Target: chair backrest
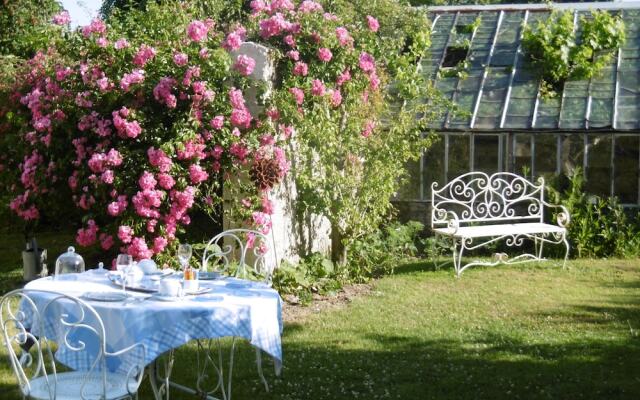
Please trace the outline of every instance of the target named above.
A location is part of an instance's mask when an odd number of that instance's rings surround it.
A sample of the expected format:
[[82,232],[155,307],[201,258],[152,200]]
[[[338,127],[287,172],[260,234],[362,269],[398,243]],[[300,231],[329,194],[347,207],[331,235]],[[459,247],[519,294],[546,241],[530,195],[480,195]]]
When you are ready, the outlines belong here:
[[[0,328],[11,366],[24,396],[28,397],[32,390],[31,382],[38,377],[44,380],[51,400],[55,400],[58,381],[58,374],[52,351],[56,350],[56,355],[66,354],[66,358],[72,358],[84,373],[82,382],[78,382],[78,398],[83,399],[100,397],[106,399],[107,387],[107,371],[106,358],[109,354],[106,350],[104,325],[99,315],[91,305],[78,298],[57,292],[25,289],[19,289],[6,294],[0,301]],[[96,373],[102,383],[102,387],[96,387]]]
[[272,270],[265,261],[267,254],[274,252],[267,247],[268,241],[267,237],[259,231],[244,229],[230,229],[222,232],[212,238],[205,247],[202,262],[203,269],[241,278],[259,280],[271,285]]
[[544,181],[541,177],[536,184],[521,176],[506,172],[500,172],[489,175],[483,172],[470,172],[455,178],[439,190],[437,181],[432,184],[432,201],[431,224],[432,228],[448,225],[453,213],[457,219],[457,223],[461,226],[473,223],[497,223],[516,220],[543,221],[544,195]]

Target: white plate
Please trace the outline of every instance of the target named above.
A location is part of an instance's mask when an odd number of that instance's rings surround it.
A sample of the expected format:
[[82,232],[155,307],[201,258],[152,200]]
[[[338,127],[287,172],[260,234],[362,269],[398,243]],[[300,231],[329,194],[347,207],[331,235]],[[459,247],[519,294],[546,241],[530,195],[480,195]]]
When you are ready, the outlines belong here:
[[165,270],[157,270],[149,273],[145,273],[146,276],[168,276],[173,274],[174,272],[173,270],[167,269]]
[[119,292],[88,292],[83,294],[84,298],[89,300],[105,302],[116,302],[125,300],[129,297],[127,294]]
[[166,296],[158,294],[154,294],[151,298],[151,299],[155,299],[161,301],[170,302],[181,301],[186,299],[185,295],[181,297],[170,296]]

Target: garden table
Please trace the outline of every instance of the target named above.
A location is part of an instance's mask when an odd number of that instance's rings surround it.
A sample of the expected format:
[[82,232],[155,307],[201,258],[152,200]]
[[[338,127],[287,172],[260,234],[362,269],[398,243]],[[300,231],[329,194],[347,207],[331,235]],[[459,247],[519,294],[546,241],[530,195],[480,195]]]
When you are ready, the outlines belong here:
[[[281,299],[277,292],[265,284],[232,278],[226,278],[200,282],[200,287],[212,289],[208,293],[184,297],[179,300],[168,302],[148,294],[129,291],[127,300],[112,302],[88,301],[96,310],[103,321],[107,335],[106,342],[108,348],[123,348],[136,343],[142,343],[145,347],[145,363],[155,398],[169,397],[169,386],[202,395],[208,392],[200,386],[210,374],[198,367],[197,389],[190,389],[169,381],[173,360],[173,350],[193,340],[197,340],[202,354],[198,354],[198,364],[201,358],[213,368],[218,381],[215,389],[221,389],[223,399],[230,399],[234,344],[231,351],[226,392],[221,365],[215,365],[209,351],[211,347],[202,345],[203,341],[230,336],[245,338],[254,346],[270,355],[275,360],[276,374],[280,373],[282,359],[281,340],[282,325],[281,316]],[[28,283],[25,288],[54,291],[83,298],[87,293],[100,292],[106,293],[122,291],[108,279],[107,273],[100,270],[91,270],[83,273],[61,275],[55,280],[51,277],[39,279]],[[88,370],[91,358],[92,345],[89,341],[86,352],[68,352],[58,351],[55,356],[58,361],[75,370]],[[109,359],[106,367],[113,371],[127,371],[130,366],[126,360]],[[165,376],[159,377],[160,356],[166,353]],[[164,279],[179,279],[175,275]],[[216,358],[222,363],[221,353]]]

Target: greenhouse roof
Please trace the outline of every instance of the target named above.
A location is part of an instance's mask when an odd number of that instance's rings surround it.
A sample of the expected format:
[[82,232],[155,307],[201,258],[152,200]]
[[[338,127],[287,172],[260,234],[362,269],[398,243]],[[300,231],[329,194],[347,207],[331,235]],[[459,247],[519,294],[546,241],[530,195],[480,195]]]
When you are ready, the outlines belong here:
[[[422,70],[435,84],[442,94],[456,103],[461,112],[448,112],[433,125],[435,129],[443,131],[486,131],[543,130],[566,131],[602,130],[631,131],[640,130],[640,1],[618,3],[568,3],[551,5],[539,4],[430,7],[428,11],[432,24],[432,45],[429,53],[422,61]],[[527,59],[520,45],[523,27],[549,17],[552,8],[573,11],[576,31],[580,35],[580,16],[589,17],[592,9],[605,9],[622,16],[626,28],[626,42],[600,74],[588,80],[566,82],[562,94],[550,99],[540,96],[540,79]],[[467,60],[466,77],[460,78],[450,66],[457,60]],[[469,49],[460,53],[460,45],[456,55],[456,43],[470,42]],[[478,16],[480,23],[476,30],[470,29]]]

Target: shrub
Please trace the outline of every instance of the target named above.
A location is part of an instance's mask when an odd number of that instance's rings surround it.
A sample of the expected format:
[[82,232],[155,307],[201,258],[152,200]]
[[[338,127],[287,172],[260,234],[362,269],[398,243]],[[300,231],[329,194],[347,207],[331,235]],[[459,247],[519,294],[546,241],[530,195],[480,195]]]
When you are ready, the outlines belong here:
[[571,216],[571,222],[568,228],[568,237],[572,246],[573,254],[578,257],[591,257],[596,258],[616,256],[621,257],[637,257],[640,253],[640,236],[639,225],[640,221],[637,216],[631,219],[615,197],[605,198],[590,195],[584,192],[584,175],[578,167],[569,177],[568,188],[563,191],[550,188],[552,198],[566,206]]

